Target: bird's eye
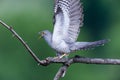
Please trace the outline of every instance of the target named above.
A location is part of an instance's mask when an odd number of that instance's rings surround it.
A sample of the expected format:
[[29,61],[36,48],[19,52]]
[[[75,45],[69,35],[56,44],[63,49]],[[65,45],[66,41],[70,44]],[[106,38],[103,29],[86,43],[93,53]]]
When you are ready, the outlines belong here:
[[44,34],[44,32],[41,33]]
[[42,35],[46,35],[46,33],[44,32],[42,32]]

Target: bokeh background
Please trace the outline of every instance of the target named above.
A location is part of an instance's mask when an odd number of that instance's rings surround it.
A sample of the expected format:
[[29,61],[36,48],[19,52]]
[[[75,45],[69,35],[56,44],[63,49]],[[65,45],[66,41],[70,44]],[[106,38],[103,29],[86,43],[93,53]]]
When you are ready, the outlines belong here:
[[[47,29],[51,31],[53,30],[52,18],[53,14],[53,6],[54,0],[0,0],[0,19],[14,28],[19,35],[23,38],[36,54],[41,59],[43,59],[50,56],[55,56],[55,52],[51,49],[43,39],[38,39],[39,37],[38,32]],[[110,42],[103,47],[99,47],[94,49],[94,50],[83,51],[79,51],[74,54],[71,54],[70,57],[74,56],[75,55],[79,55],[89,57],[110,58],[120,58],[120,0],[82,0],[84,8],[84,25],[81,30],[81,32],[78,39],[80,41],[93,41],[101,39],[111,39],[111,42]],[[56,73],[61,65],[59,64],[52,64],[46,67],[40,66],[37,65],[37,64],[31,56],[17,39],[13,37],[11,33],[1,25],[0,26],[0,80],[53,80],[54,77]],[[65,77],[60,80],[120,80],[120,66],[118,65],[107,65],[79,64],[75,64],[71,66],[70,66]]]

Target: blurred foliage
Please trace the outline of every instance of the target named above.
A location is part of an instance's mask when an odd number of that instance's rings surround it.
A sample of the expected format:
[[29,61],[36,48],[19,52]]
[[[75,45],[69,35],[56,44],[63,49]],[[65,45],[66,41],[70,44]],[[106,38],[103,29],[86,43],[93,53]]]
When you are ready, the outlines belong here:
[[[1,19],[8,24],[14,28],[27,43],[41,60],[49,56],[55,56],[55,52],[49,47],[43,39],[38,39],[39,36],[37,32],[47,29],[51,31],[53,30],[52,18],[53,14],[53,1],[55,0],[0,0],[0,19]],[[78,40],[83,41],[92,41],[107,38],[111,39],[111,42],[103,47],[95,48],[94,50],[84,51],[79,51],[74,54],[72,54],[69,56],[79,55],[91,57],[112,58],[120,58],[120,34],[120,4],[120,0],[82,0],[84,8],[84,28],[83,26],[80,34]],[[52,80],[57,71],[61,65],[55,64],[53,64],[47,67],[39,66],[37,64],[33,59],[30,54],[26,51],[22,44],[15,38],[14,38],[10,32],[0,25],[0,80]],[[119,77],[120,71],[120,66],[110,65],[96,65],[88,64],[90,65],[82,64],[74,64],[69,68],[67,73],[65,77],[60,80],[120,80],[120,75]]]

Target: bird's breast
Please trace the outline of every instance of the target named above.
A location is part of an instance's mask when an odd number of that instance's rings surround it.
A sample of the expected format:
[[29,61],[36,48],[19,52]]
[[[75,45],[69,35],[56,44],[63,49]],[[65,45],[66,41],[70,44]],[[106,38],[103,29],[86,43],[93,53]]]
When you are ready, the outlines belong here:
[[57,52],[64,53],[70,53],[69,45],[62,40],[59,42],[53,42],[52,45],[53,43],[53,47]]

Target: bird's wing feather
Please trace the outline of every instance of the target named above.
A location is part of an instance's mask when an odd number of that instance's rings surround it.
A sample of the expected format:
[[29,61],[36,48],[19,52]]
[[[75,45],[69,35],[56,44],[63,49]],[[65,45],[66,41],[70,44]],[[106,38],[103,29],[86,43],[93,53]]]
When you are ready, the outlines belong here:
[[72,50],[73,52],[79,50],[86,50],[100,46],[101,46],[110,41],[111,40],[98,40],[100,41],[88,42],[75,42],[75,43],[70,45],[71,52]]
[[61,39],[65,41],[65,42],[69,42],[70,43],[75,42],[78,37],[78,35],[80,31],[80,27],[82,26],[83,22],[83,16],[82,11],[83,13],[81,2],[80,4],[80,0],[57,0],[55,1],[54,14],[55,12],[54,17],[54,24],[53,39],[54,41],[58,39]]

